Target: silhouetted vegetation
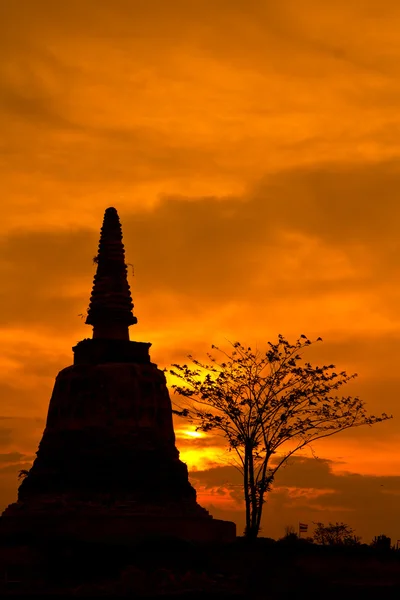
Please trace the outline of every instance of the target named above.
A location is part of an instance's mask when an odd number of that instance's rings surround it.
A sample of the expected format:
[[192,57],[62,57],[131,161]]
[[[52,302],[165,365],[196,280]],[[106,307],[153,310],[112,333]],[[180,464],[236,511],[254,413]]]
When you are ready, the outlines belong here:
[[211,364],[203,363],[189,355],[190,360],[195,366],[173,364],[170,373],[183,381],[182,385],[173,385],[173,390],[185,400],[172,412],[188,419],[201,431],[220,431],[224,436],[235,459],[235,465],[243,475],[243,485],[246,515],[245,537],[255,539],[259,533],[263,506],[267,492],[271,490],[276,473],[292,455],[314,441],[357,426],[374,424],[392,418],[384,413],[378,417],[367,414],[364,402],[357,397],[338,397],[337,391],[357,375],[349,375],[344,371],[337,373],[333,364],[314,367],[302,358],[303,350],[322,339],[311,342],[304,334],[294,344],[290,344],[281,334],[276,344],[269,342],[267,352],[253,351],[238,342],[232,344],[233,349],[230,353],[213,346],[223,357],[219,363],[213,355],[208,354]]
[[389,551],[392,549],[391,542],[391,538],[383,534],[382,534],[378,536],[375,536],[371,544],[371,546],[378,550],[383,551]]
[[253,540],[243,537],[230,544],[207,543],[197,544],[175,539],[150,539],[146,541],[134,541],[129,545],[81,542],[65,539],[38,539],[18,545],[12,543],[0,545],[0,595],[41,596],[107,596],[199,598],[286,598],[295,595],[317,598],[345,598],[364,597],[366,592],[373,591],[378,595],[382,588],[393,593],[400,592],[400,552],[390,548],[383,553],[376,544],[338,545],[320,545],[298,537],[294,532],[290,532],[278,541],[268,538],[260,538]]
[[314,532],[313,540],[316,544],[332,546],[347,545],[347,546],[360,544],[361,538],[355,535],[353,528],[343,522],[334,524],[330,523],[326,526],[323,523],[319,522]]

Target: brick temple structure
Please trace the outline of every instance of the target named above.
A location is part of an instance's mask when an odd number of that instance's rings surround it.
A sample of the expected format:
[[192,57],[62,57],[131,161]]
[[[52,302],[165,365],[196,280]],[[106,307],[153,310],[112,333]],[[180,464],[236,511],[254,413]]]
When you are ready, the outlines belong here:
[[56,379],[49,407],[46,425],[33,466],[19,487],[17,502],[8,506],[0,519],[0,533],[4,532],[34,535],[59,535],[88,540],[132,540],[145,536],[175,536],[185,539],[202,541],[235,539],[235,523],[213,519],[196,501],[196,492],[188,480],[187,466],[180,459],[175,443],[171,403],[164,374],[149,358],[150,343],[129,341],[129,327],[138,321],[134,315],[119,217],[115,208],[108,208],[105,212],[96,262],[97,266],[86,323],[93,327],[93,337],[80,342],[73,348],[74,364],[60,371]]

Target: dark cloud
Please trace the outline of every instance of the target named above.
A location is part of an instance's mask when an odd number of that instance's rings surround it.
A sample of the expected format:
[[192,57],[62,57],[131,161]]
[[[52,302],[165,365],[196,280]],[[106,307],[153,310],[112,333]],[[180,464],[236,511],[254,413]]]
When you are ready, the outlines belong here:
[[13,451],[0,454],[0,513],[10,503],[16,500],[17,488],[19,484],[18,475],[21,470],[27,470],[31,467],[35,457],[32,455],[24,454],[17,451]]
[[[400,206],[397,200],[397,192],[400,188],[400,171],[397,164],[381,164],[369,167],[334,165],[289,171],[266,178],[264,182],[240,198],[167,198],[153,211],[136,213],[132,218],[123,218],[127,245],[138,264],[138,286],[156,287],[160,292],[173,290],[188,302],[203,298],[212,302],[252,298],[252,302],[268,303],[288,294],[303,298],[311,296],[313,300],[331,293],[350,292],[378,292],[381,285],[388,284],[396,268],[396,256],[399,248],[396,224],[400,217]],[[390,303],[397,298],[396,290],[381,292]],[[307,239],[318,243],[307,247]],[[380,191],[385,188],[385,198]],[[380,203],[373,201],[380,196]],[[375,308],[385,310],[384,305]]]
[[[36,451],[45,423],[45,414],[41,417],[24,417],[14,416],[0,417],[0,447],[4,452],[4,456],[15,453],[20,454],[21,449],[23,452],[22,456],[29,456]],[[15,411],[19,406],[16,400],[14,403]]]
[[202,471],[191,472],[191,476],[207,488],[211,488],[217,486],[230,484],[231,485],[237,485],[242,483],[242,477],[238,470],[231,466],[221,466]]
[[0,468],[0,475],[17,474],[17,476],[21,469],[22,470],[27,470],[32,466],[33,460],[29,460],[29,462],[25,461],[18,462],[17,464],[10,464],[6,466]]
[[[34,459],[34,453],[36,452],[44,427],[44,418],[4,417],[0,417],[0,447],[3,452],[0,455],[0,512],[10,503],[15,501],[17,496],[17,489],[19,484],[18,475],[20,470],[30,468]],[[17,401],[14,406],[18,407]]]
[[[336,297],[350,292],[360,298],[374,292],[371,310],[385,318],[390,317],[397,304],[397,290],[389,285],[396,272],[395,251],[397,247],[396,213],[400,212],[395,193],[400,187],[400,178],[396,166],[389,164],[365,168],[327,165],[322,169],[299,169],[271,177],[245,196],[238,198],[164,198],[155,209],[121,213],[128,259],[134,266],[134,276],[131,281],[140,327],[132,333],[168,327],[178,331],[183,319],[188,324],[232,303],[237,305],[233,313],[244,325],[263,311],[265,323],[272,320],[278,323],[274,313],[277,306],[291,298],[293,306],[290,318],[302,327],[304,302],[312,301],[316,307],[332,294]],[[78,315],[86,312],[94,271],[92,259],[96,252],[98,232],[82,229],[60,231],[16,231],[1,239],[2,303],[3,327],[18,327],[23,313],[25,325],[54,334],[77,331],[71,345],[90,332]],[[379,335],[366,332],[352,333],[348,335],[331,339],[319,346],[316,357],[360,373],[360,384],[370,398],[365,379],[380,377],[381,390],[385,389],[386,411],[396,410],[395,389],[397,383],[395,349],[398,343],[398,334]],[[32,344],[8,346],[5,354],[12,360],[22,360],[30,372],[53,377],[60,368],[71,361],[70,348],[66,346],[62,356],[51,359]],[[320,245],[303,251],[302,242],[285,238],[288,233],[319,240]],[[385,201],[378,205],[372,200],[389,181]],[[341,253],[346,266],[329,262],[330,253]],[[191,335],[197,347],[208,347],[203,334]]]
[[0,464],[6,464],[4,463],[11,464],[20,463],[21,459],[25,458],[25,455],[20,453],[21,452],[10,452],[6,453],[0,454]]
[[[400,186],[400,172],[393,164],[366,168],[333,166],[317,169],[293,171],[271,177],[255,191],[241,198],[165,198],[154,210],[122,215],[128,256],[135,266],[135,286],[142,294],[170,293],[181,298],[183,310],[196,310],[196,302],[204,302],[205,307],[228,301],[274,302],[288,294],[300,298],[311,297],[315,300],[328,294],[342,292],[369,293],[373,286],[377,296],[375,309],[386,313],[397,299],[396,289],[387,289],[396,268],[398,245],[396,224],[400,217],[400,206],[396,198]],[[2,266],[6,285],[2,293],[6,304],[3,316],[9,324],[24,309],[25,319],[42,321],[53,313],[60,327],[65,319],[85,308],[87,300],[69,294],[68,286],[86,281],[89,294],[93,272],[91,261],[97,246],[97,235],[91,230],[69,230],[62,232],[17,232],[1,240]],[[320,241],[320,246],[302,248],[302,239],[287,238],[285,234],[295,234]],[[386,196],[379,204],[373,201],[383,186]],[[337,252],[344,264],[337,263],[334,254],[329,265],[329,250]],[[383,302],[378,302],[380,289]]]
[[[337,242],[357,271],[357,256],[352,254],[353,244],[363,244],[365,251],[360,258],[360,270],[364,270],[361,260],[376,248],[370,244],[380,224],[375,214],[369,214],[369,225],[359,226],[358,208],[364,200],[362,190],[369,188],[368,172],[360,172],[356,177],[361,189],[350,197],[345,194],[349,175],[348,171],[343,172],[340,193],[330,192],[332,185],[339,178],[334,172],[322,171],[317,178],[314,172],[305,171],[271,179],[264,192],[238,199],[207,198],[195,200],[166,198],[154,211],[138,212],[123,219],[127,249],[136,266],[138,290],[146,292],[168,292],[181,297],[187,308],[195,309],[198,299],[212,305],[220,301],[244,300],[252,292],[256,302],[259,291],[264,290],[272,300],[293,291],[298,295],[322,295],[343,288],[361,290],[370,287],[372,272],[361,278],[357,273],[343,277],[339,272],[327,281],[318,269],[320,257],[308,253],[294,266],[279,267],[279,260],[291,252],[296,253],[296,242],[287,243],[281,234],[286,231],[319,237],[323,243]],[[70,295],[68,286],[86,279],[89,293],[93,271],[91,260],[97,245],[96,235],[90,230],[67,231],[63,232],[18,232],[1,240],[3,260],[1,265],[4,275],[11,274],[2,293],[5,306],[2,314],[9,325],[24,309],[25,319],[40,322],[52,315],[58,326],[70,326],[72,314],[83,311],[87,301]],[[393,260],[392,251],[386,253],[388,238],[395,244],[394,230],[386,232],[386,241],[380,251],[387,260],[383,261],[386,266]],[[276,193],[275,189],[284,181],[287,188],[292,178],[290,189]],[[391,207],[396,210],[395,189],[393,185],[393,200],[387,208],[386,220]],[[335,214],[329,207],[337,195]],[[347,203],[347,210],[340,211],[340,202]],[[320,190],[314,190],[315,178],[319,180]],[[313,276],[303,277],[308,269]],[[295,201],[291,200],[296,193],[299,197]],[[387,175],[381,173],[381,183]],[[370,269],[379,270],[376,263]],[[344,226],[352,235],[343,232]],[[370,258],[376,261],[376,253]]]
[[[336,473],[332,471],[333,462],[325,459],[309,459],[302,457],[292,458],[289,465],[278,472],[273,491],[268,498],[262,525],[264,535],[278,537],[283,535],[285,525],[293,523],[296,527],[299,520],[309,522],[311,534],[313,529],[312,522],[323,521],[344,521],[357,529],[367,543],[374,536],[384,532],[395,540],[400,535],[397,526],[398,498],[400,494],[400,476],[370,476],[353,473]],[[206,471],[190,473],[193,480],[199,488],[210,489],[225,489],[238,502],[238,508],[242,506],[241,477],[235,467],[217,467]],[[226,519],[228,514],[232,517],[236,513],[228,510],[224,518],[224,510],[219,505],[215,513],[215,506],[212,514]],[[243,523],[243,515],[236,515],[235,521]]]

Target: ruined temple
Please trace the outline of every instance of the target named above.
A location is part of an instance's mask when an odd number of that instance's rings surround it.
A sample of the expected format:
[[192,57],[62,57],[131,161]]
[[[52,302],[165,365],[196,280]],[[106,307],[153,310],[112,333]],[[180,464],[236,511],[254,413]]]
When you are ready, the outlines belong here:
[[45,429],[32,467],[18,489],[18,501],[8,506],[0,519],[0,531],[74,536],[83,539],[133,539],[138,536],[165,535],[197,540],[230,540],[236,536],[234,523],[213,519],[209,513],[197,503],[195,490],[189,481],[187,467],[180,459],[175,443],[171,404],[164,373],[150,360],[149,351],[151,343],[130,341],[129,328],[138,321],[134,315],[120,222],[116,208],[108,208],[105,212],[96,261],[97,265],[86,323],[93,328],[92,338],[82,340],[73,348],[74,362],[57,375],[49,406]]

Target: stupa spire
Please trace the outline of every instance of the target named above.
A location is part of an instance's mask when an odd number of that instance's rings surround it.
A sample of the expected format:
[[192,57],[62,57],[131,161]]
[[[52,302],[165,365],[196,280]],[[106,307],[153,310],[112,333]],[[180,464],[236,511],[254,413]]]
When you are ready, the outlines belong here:
[[106,209],[101,230],[98,252],[96,259],[97,265],[86,323],[93,326],[93,339],[122,339],[129,340],[129,326],[137,323],[137,318],[132,314],[133,305],[130,288],[127,277],[127,266],[125,262],[125,252],[122,240],[122,229],[117,211],[113,206]]

